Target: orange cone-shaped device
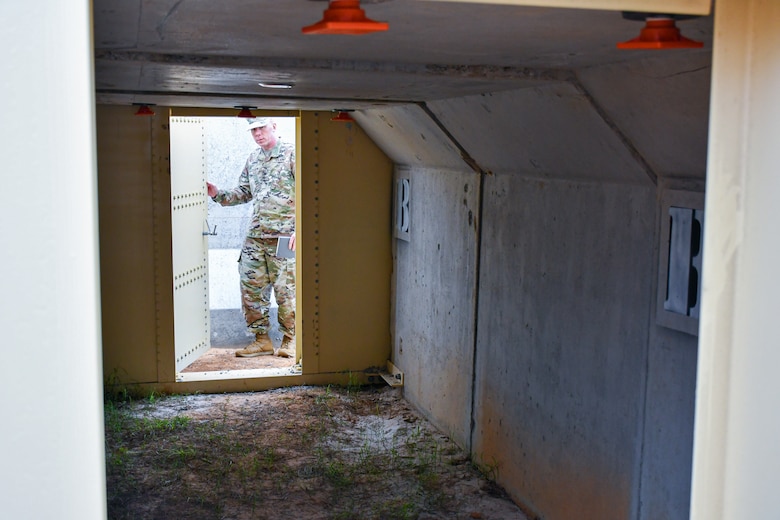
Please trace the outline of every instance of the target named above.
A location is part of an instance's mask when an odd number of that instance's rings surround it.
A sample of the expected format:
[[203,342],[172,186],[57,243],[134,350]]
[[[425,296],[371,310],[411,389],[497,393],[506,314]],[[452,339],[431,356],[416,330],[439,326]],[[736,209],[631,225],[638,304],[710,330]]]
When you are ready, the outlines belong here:
[[616,48],[623,49],[667,49],[698,48],[703,47],[703,43],[689,39],[681,35],[674,19],[670,18],[662,18],[647,18],[645,27],[641,31],[639,37],[633,39],[625,42],[618,43]]
[[319,22],[302,28],[302,34],[336,34],[357,35],[388,30],[389,24],[385,22],[377,22],[366,17],[364,10],[360,8],[360,0],[330,0],[329,7],[325,10],[323,19]]
[[329,120],[336,122],[353,122],[355,121],[350,115],[348,110],[338,110],[336,114]]
[[255,117],[253,113],[251,111],[252,108],[256,108],[257,107],[239,106],[234,107],[241,110],[239,112],[236,117],[243,118],[253,118]]
[[135,113],[136,116],[151,116],[155,115],[155,112],[151,109],[149,104],[137,104],[133,104],[139,107]]

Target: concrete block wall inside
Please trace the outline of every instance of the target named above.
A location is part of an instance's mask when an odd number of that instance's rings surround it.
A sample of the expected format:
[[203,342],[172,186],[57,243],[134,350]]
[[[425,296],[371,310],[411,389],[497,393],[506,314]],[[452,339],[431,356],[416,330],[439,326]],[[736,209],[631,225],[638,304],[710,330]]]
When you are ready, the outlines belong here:
[[[410,238],[395,244],[394,321],[393,359],[406,375],[406,396],[454,438],[470,448],[476,461],[497,471],[499,481],[517,501],[542,518],[684,519],[688,516],[693,428],[693,384],[696,374],[696,337],[655,325],[660,199],[667,188],[702,190],[708,109],[708,54],[668,57],[660,55],[633,63],[581,71],[573,80],[529,88],[358,113],[359,123],[396,163],[396,176],[411,179]],[[425,147],[407,144],[415,135],[424,136]]]

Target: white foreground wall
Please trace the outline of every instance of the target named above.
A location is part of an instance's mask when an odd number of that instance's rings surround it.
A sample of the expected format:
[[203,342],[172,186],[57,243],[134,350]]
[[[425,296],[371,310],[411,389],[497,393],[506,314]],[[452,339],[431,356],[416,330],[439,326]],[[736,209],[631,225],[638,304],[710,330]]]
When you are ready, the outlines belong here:
[[696,412],[692,520],[713,520],[740,518],[780,518],[780,495],[777,491],[777,476],[780,465],[780,331],[777,320],[780,307],[780,242],[778,236],[780,189],[780,98],[780,2],[749,0],[717,0],[716,9],[711,123],[707,181],[704,274]]
[[91,50],[90,1],[41,0],[34,2],[7,1],[0,3],[0,45],[4,55],[0,94],[4,104],[0,128],[0,147],[3,202],[0,207],[3,247],[0,264],[3,275],[0,302],[3,360],[0,366],[0,412],[4,424],[0,438],[3,453],[0,473],[0,517],[11,519],[96,519],[105,517],[104,451],[100,349],[94,110]]

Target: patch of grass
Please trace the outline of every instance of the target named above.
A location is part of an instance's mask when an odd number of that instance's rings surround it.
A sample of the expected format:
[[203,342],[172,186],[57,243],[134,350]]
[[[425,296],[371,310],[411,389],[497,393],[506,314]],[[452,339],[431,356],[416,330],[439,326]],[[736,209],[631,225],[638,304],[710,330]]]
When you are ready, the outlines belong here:
[[171,418],[143,418],[138,420],[136,424],[139,432],[145,435],[152,434],[150,435],[169,432],[173,432],[187,428],[192,420],[186,416],[176,416]]
[[123,472],[126,468],[130,460],[130,457],[128,448],[124,446],[117,446],[108,456],[106,462],[108,469],[114,471]]
[[331,385],[327,385],[323,393],[318,394],[315,398],[315,402],[318,404],[327,404],[329,400],[333,399],[335,397],[331,389]]
[[478,471],[488,480],[494,482],[498,481],[499,473],[499,464],[494,455],[489,462],[482,462],[481,464],[475,460],[472,460],[472,464],[474,468]]
[[356,465],[361,468],[364,474],[372,476],[382,474],[390,464],[390,458],[382,451],[378,450],[366,439],[358,451]]
[[408,499],[396,498],[392,498],[379,503],[373,506],[373,513],[375,518],[379,518],[385,520],[409,520],[418,518],[421,510],[420,506]]
[[104,423],[107,435],[112,434],[117,434],[127,421],[125,415],[115,403],[109,400],[104,406]]
[[353,483],[350,477],[350,468],[341,461],[339,460],[330,460],[324,463],[324,474],[328,481],[337,488],[343,488]]
[[[140,518],[234,518],[238,511],[251,511],[252,518],[278,518],[282,511],[290,511],[293,518],[296,505],[327,504],[333,520],[403,520],[416,518],[424,511],[446,510],[452,502],[451,483],[446,473],[473,471],[466,456],[441,436],[436,436],[412,418],[406,424],[377,389],[357,389],[355,385],[309,389],[294,393],[284,393],[279,400],[244,409],[246,399],[222,398],[211,412],[194,419],[187,415],[162,415],[158,411],[186,409],[168,401],[185,397],[151,394],[138,399],[107,400],[105,406],[108,507],[109,519]],[[408,409],[402,417],[409,418]]]
[[137,397],[137,394],[121,381],[118,371],[114,370],[112,373],[105,377],[104,382],[104,402],[109,403],[122,403],[130,401]]
[[332,512],[329,517],[329,520],[366,520],[366,516],[361,507],[352,500],[347,500]]
[[348,394],[354,394],[360,391],[362,386],[358,375],[350,371],[348,374],[348,380],[346,389]]

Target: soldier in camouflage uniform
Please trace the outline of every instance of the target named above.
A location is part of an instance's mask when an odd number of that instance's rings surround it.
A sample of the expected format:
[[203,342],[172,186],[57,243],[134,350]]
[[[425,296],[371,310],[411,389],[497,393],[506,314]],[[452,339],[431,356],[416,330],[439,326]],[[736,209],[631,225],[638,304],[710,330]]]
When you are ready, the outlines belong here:
[[276,133],[276,123],[268,118],[249,119],[249,128],[253,138],[259,147],[249,155],[236,187],[228,190],[219,189],[211,183],[207,183],[208,195],[216,202],[223,206],[227,206],[253,202],[253,214],[241,253],[239,267],[243,312],[249,330],[255,334],[255,341],[247,347],[236,352],[238,357],[251,357],[274,354],[272,343],[268,335],[271,290],[272,286],[278,306],[279,327],[284,336],[281,348],[276,351],[277,356],[294,357],[295,311],[295,258],[288,259],[275,256],[279,236],[290,236],[290,249],[295,250],[295,151],[294,146],[281,140]]

